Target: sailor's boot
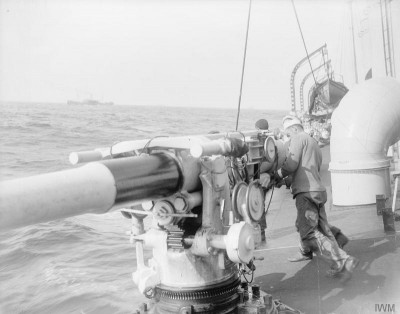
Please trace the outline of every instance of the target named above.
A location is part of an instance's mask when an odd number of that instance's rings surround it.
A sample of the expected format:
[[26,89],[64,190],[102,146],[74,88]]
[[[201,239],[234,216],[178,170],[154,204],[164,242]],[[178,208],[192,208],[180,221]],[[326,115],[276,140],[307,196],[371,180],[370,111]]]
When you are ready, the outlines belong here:
[[298,262],[310,260],[313,258],[313,253],[309,249],[305,249],[305,245],[304,247],[303,244],[301,240],[300,239],[299,249],[298,253],[295,256],[288,258],[288,261],[293,262]]
[[343,249],[345,245],[349,242],[349,239],[341,232],[339,232],[335,238],[339,247],[342,249]]
[[359,262],[359,259],[352,256],[349,256],[349,257],[346,261],[342,271],[342,275],[340,279],[340,280],[341,283],[345,283],[352,278],[352,276],[354,269],[358,266]]

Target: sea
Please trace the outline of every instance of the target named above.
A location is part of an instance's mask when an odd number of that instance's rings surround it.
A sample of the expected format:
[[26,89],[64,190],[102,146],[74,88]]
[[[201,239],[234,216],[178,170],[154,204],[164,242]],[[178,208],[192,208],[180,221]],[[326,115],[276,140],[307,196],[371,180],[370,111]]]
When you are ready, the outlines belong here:
[[[0,313],[132,313],[146,298],[140,294],[133,282],[131,274],[136,268],[135,250],[129,241],[130,220],[122,216],[120,211],[100,215],[88,214],[20,228],[9,231],[0,231]],[[118,142],[128,140],[149,139],[156,136],[176,136],[204,134],[214,131],[226,132],[235,130],[238,110],[235,104],[230,108],[194,108],[155,106],[108,106],[72,105],[49,103],[29,103],[5,102],[0,104],[0,180],[4,181],[72,168],[67,159],[71,152],[82,151],[102,147],[109,147]],[[286,110],[241,109],[239,116],[238,130],[251,130],[259,118],[267,119],[271,128],[279,127]],[[145,250],[145,258],[151,258],[151,250]]]

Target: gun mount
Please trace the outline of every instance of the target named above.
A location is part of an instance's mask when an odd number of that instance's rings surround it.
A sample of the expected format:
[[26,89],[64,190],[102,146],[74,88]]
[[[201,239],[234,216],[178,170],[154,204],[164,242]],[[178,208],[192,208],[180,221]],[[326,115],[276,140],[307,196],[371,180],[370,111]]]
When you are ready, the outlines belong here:
[[[290,313],[291,309],[274,301],[267,295],[261,295],[258,288],[253,286],[253,298],[249,299],[247,285],[241,285],[240,275],[244,272],[254,272],[254,249],[261,241],[261,230],[265,228],[265,193],[270,187],[270,175],[281,166],[285,158],[284,145],[273,138],[273,133],[265,129],[243,132],[221,133],[204,135],[122,142],[107,148],[101,148],[93,151],[72,153],[69,160],[74,164],[87,163],[82,166],[67,170],[0,183],[0,226],[1,230],[87,213],[103,213],[118,209],[128,218],[132,219],[131,242],[136,246],[137,268],[133,275],[133,280],[144,295],[152,300],[151,308],[144,307],[138,312],[145,313],[280,313]],[[145,265],[143,247],[153,248],[153,256]],[[151,217],[151,226],[146,232],[144,221],[147,216]],[[265,177],[261,184],[261,173]]]

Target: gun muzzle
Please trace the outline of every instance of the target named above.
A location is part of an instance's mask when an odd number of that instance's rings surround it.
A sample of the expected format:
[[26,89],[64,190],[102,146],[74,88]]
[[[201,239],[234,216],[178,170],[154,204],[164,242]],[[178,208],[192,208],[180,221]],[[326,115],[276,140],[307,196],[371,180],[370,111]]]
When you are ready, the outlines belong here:
[[164,153],[155,154],[109,160],[101,162],[93,162],[78,168],[13,180],[0,182],[0,231],[37,223],[88,213],[105,213],[113,209],[121,208],[130,204],[167,197],[179,191],[183,185],[183,168],[175,156]]

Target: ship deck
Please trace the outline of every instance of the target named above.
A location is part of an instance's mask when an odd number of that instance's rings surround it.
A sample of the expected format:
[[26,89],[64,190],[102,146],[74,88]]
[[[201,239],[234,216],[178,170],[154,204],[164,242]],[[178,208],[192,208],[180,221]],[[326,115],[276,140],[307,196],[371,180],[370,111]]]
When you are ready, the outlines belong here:
[[329,269],[329,265],[320,258],[315,256],[311,261],[292,263],[286,259],[297,253],[299,238],[294,226],[296,217],[296,208],[289,189],[283,187],[275,190],[269,209],[267,217],[267,242],[256,251],[256,257],[264,257],[264,261],[255,261],[256,269],[254,283],[259,284],[262,290],[272,295],[274,299],[279,299],[285,304],[306,313],[369,313],[390,312],[395,309],[400,313],[400,223],[396,222],[396,233],[389,235],[384,232],[382,216],[377,215],[375,205],[349,208],[332,206],[331,197],[331,182],[328,167],[330,157],[329,146],[323,148],[323,158],[322,177],[328,193],[328,200],[326,204],[326,210],[330,224],[337,226],[350,240],[344,249],[350,254],[360,259],[359,265],[354,272],[352,279],[344,285],[338,279],[326,277],[325,272]]

